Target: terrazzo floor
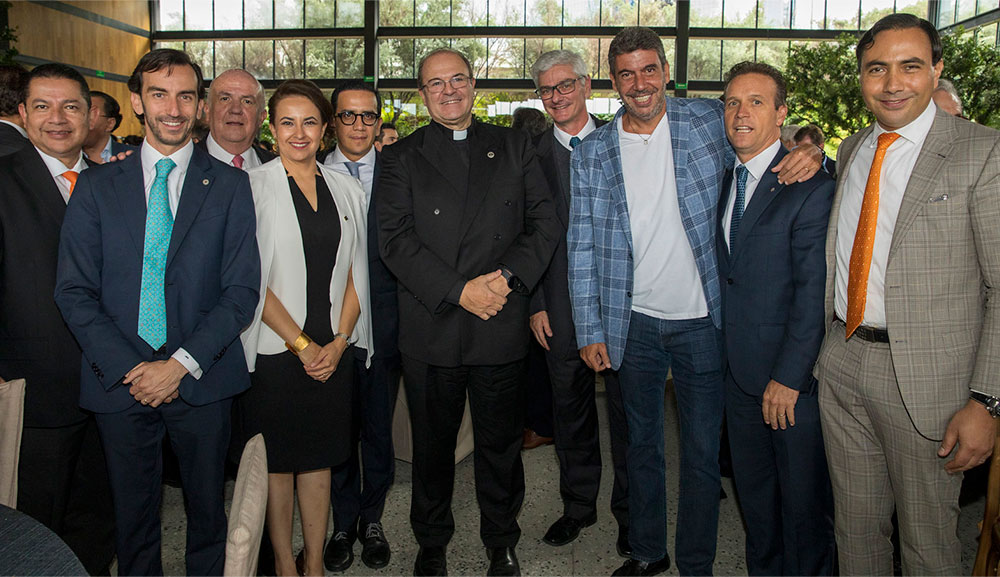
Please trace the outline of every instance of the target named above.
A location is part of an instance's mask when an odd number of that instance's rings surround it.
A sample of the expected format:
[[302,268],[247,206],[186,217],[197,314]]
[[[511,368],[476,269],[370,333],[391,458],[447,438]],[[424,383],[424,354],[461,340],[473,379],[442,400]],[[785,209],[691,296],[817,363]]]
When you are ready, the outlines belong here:
[[[604,469],[596,524],[583,530],[580,537],[571,544],[557,548],[545,544],[541,539],[550,524],[558,518],[562,510],[558,492],[558,467],[554,447],[546,446],[522,453],[525,470],[526,493],[519,519],[522,535],[517,551],[523,575],[608,575],[624,562],[615,552],[617,525],[609,509],[612,476],[604,393],[598,393]],[[384,528],[392,548],[392,559],[387,568],[370,570],[360,560],[360,544],[355,544],[355,563],[342,575],[410,575],[418,547],[409,527],[411,465],[397,459],[396,480],[388,496],[383,519]],[[471,455],[457,465],[453,508],[457,531],[448,548],[448,567],[450,575],[484,575],[489,565],[479,538],[478,513],[473,486],[473,463]],[[746,575],[743,548],[745,534],[732,481],[724,478],[723,487],[729,497],[721,501],[717,553],[714,568],[716,575]],[[163,505],[163,567],[166,575],[184,575],[185,521],[181,490],[165,486]],[[673,556],[673,541],[677,507],[677,422],[674,398],[668,386],[665,426],[669,533],[668,550]],[[974,489],[963,498],[959,532],[964,547],[963,554],[964,573],[969,575],[976,551],[977,522],[981,519],[984,503],[981,492]],[[296,516],[293,549],[297,551],[303,546]],[[227,487],[228,496],[233,492],[231,481]],[[675,566],[666,574],[677,575]]]

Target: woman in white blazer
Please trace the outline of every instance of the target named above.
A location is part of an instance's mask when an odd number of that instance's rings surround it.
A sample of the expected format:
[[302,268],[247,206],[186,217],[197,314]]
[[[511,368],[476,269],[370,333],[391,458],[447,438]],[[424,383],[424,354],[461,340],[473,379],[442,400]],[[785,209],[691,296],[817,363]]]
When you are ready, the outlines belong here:
[[[280,85],[268,102],[271,127],[280,157],[249,172],[258,222],[257,236],[262,260],[262,299],[253,324],[242,334],[253,385],[240,402],[241,425],[248,436],[263,432],[270,468],[266,523],[274,550],[276,575],[323,575],[323,549],[330,509],[330,469],[350,456],[351,420],[352,346],[363,347],[372,356],[365,226],[365,196],[358,182],[317,163],[315,156],[332,116],[332,107],[313,82],[292,79]],[[291,546],[294,492],[297,488],[305,548],[294,561]]]

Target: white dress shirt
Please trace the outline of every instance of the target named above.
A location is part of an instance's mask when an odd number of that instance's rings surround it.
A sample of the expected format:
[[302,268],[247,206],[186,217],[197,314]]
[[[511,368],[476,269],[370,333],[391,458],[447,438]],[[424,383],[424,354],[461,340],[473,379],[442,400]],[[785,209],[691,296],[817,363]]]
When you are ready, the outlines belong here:
[[[210,155],[224,163],[231,166],[235,166],[232,161],[236,155],[230,153],[221,147],[210,133],[206,139],[206,146]],[[245,171],[261,165],[259,158],[251,145],[239,155],[243,157],[244,163],[242,167]]]
[[620,118],[616,123],[619,139],[626,196],[633,243],[634,276],[632,310],[660,319],[679,320],[704,317],[709,313],[697,265],[681,217],[676,182],[669,123],[665,116],[649,136],[624,132]]
[[745,191],[744,212],[749,205],[757,186],[780,149],[781,145],[780,140],[776,140],[773,144],[752,158],[746,163],[742,163],[737,159],[734,166],[733,177],[729,193],[728,203],[723,218],[723,232],[726,245],[730,248],[730,239],[731,221],[737,193],[737,183],[736,170],[741,164],[747,167],[748,173]]
[[[194,143],[190,141],[183,147],[168,157],[177,164],[169,174],[167,183],[169,204],[172,214],[175,218],[182,191],[184,180],[194,149]],[[144,141],[140,153],[140,157],[144,183],[144,191],[148,207],[149,196],[156,174],[156,163],[166,156],[161,153],[151,146],[148,141]],[[198,362],[184,348],[180,348],[170,356],[182,364],[195,379],[200,379],[203,373]]]
[[66,171],[71,170],[75,171],[79,174],[88,167],[84,160],[82,152],[76,162],[72,169],[67,168],[65,164],[60,160],[48,155],[36,147],[36,149],[53,178],[65,202],[68,203],[70,198],[70,182],[66,177],[62,176]]
[[[896,131],[900,136],[888,149],[883,162],[880,175],[877,223],[862,325],[885,330],[887,325],[884,302],[884,288],[888,257],[895,224],[909,178],[934,119],[936,108],[932,100],[925,111],[912,122]],[[887,131],[876,123],[872,132],[859,146],[852,162],[847,173],[837,226],[835,289],[835,311],[839,318],[846,320],[849,265],[867,182],[876,151],[878,136]]]
[[[362,158],[356,161],[360,163],[359,168],[359,179],[366,196],[365,201],[366,208],[370,202],[374,175],[374,169],[376,152],[373,146]],[[338,145],[333,152],[326,157],[324,164],[339,173],[345,174],[351,176],[346,163],[350,161],[341,151]]]
[[553,125],[555,139],[568,150],[573,150],[573,148],[570,144],[571,137],[575,136],[582,140],[585,138],[597,128],[594,118],[588,114],[588,120],[584,127],[580,130],[578,134],[572,135],[560,129],[557,125]]

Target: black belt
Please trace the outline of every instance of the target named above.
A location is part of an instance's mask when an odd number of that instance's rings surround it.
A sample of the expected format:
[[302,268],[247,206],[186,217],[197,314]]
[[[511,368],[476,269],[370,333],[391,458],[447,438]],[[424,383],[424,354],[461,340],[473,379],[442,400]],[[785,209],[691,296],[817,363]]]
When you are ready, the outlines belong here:
[[[862,340],[873,343],[890,343],[888,331],[884,329],[878,329],[861,325],[859,325],[851,336],[860,338]],[[835,315],[835,320],[846,325],[845,321],[844,321]]]

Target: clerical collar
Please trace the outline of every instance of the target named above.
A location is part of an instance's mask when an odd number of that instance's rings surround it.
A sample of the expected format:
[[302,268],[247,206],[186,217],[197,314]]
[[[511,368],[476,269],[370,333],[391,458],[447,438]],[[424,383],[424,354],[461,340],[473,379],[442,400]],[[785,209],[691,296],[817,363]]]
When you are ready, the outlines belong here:
[[468,129],[452,131],[453,140],[458,141],[465,141],[468,136]]
[[452,140],[456,142],[462,142],[474,137],[475,132],[474,127],[476,122],[472,122],[466,129],[460,130],[453,130],[433,120],[430,124],[442,133],[448,140]]

